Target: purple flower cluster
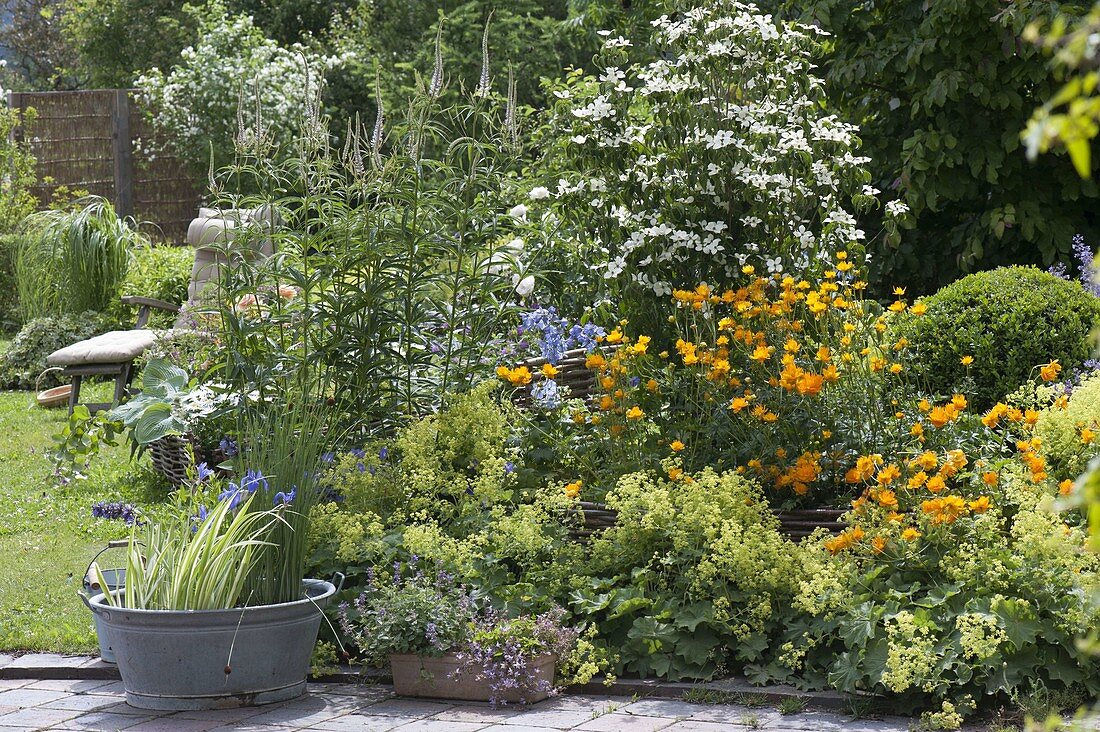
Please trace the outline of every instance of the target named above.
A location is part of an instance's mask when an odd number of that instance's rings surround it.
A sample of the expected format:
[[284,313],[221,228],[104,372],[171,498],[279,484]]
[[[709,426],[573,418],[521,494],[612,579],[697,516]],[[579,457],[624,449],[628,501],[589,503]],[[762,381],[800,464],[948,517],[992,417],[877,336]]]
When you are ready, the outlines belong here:
[[1072,396],[1073,392],[1081,383],[1084,379],[1092,376],[1100,370],[1100,360],[1090,359],[1084,362],[1081,366],[1073,369],[1067,374],[1065,379],[1060,384],[1063,394],[1067,397]]
[[490,691],[490,704],[495,707],[505,704],[508,697],[517,698],[520,704],[526,704],[533,695],[542,693],[551,694],[555,693],[552,679],[540,678],[536,670],[536,662],[547,655],[563,658],[576,646],[580,631],[563,625],[564,612],[560,607],[534,617],[530,615],[509,619],[491,608],[486,608],[476,620],[470,641],[457,655],[460,665],[454,676],[473,674],[476,680],[486,682]]
[[138,520],[135,506],[128,503],[99,501],[92,504],[91,512],[94,518],[113,520],[122,520],[128,525],[134,525]]
[[603,328],[590,323],[584,325],[571,323],[568,319],[560,317],[554,307],[545,308],[540,307],[523,315],[517,333],[522,340],[520,345],[530,347],[530,339],[534,340],[538,347],[542,357],[555,366],[567,350],[574,348],[582,348],[586,351],[592,351],[596,346],[599,338],[606,334]]
[[[1078,264],[1078,279],[1086,290],[1095,296],[1100,297],[1100,276],[1094,254],[1091,249],[1086,243],[1083,235],[1077,233],[1072,240],[1072,249]],[[1049,272],[1063,279],[1072,281],[1073,279],[1064,263],[1057,263],[1049,269]]]
[[229,501],[231,510],[235,509],[252,494],[259,490],[267,491],[269,487],[268,482],[261,472],[249,469],[244,475],[239,485],[230,481],[227,489],[218,496],[219,501]]

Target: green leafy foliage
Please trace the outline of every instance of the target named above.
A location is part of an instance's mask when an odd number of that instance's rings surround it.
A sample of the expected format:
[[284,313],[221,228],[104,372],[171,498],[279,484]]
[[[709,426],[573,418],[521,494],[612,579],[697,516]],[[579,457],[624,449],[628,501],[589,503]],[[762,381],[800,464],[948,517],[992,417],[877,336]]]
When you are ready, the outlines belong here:
[[[181,305],[186,302],[194,259],[194,251],[189,247],[158,246],[154,247],[136,247],[132,252],[132,259],[119,288],[119,296],[141,296]],[[174,314],[161,311],[152,311],[147,328],[169,328],[175,318]],[[127,312],[120,317],[120,321],[132,325],[135,315],[134,308],[127,308]]]
[[[1084,12],[1082,3],[1029,0],[1006,5],[988,0],[893,0],[857,5],[841,0],[818,0],[812,3],[780,3],[789,13],[819,25],[833,36],[823,61],[830,100],[844,118],[861,123],[863,144],[879,188],[897,190],[915,217],[915,227],[875,252],[885,284],[904,283],[928,292],[966,272],[1009,263],[1051,263],[1057,259],[1069,260],[1070,237],[1077,232],[1094,239],[1098,231],[1096,185],[1079,180],[1064,162],[1052,156],[1029,163],[1021,147],[1020,133],[1035,107],[1051,97],[1056,87],[1041,50],[1020,39],[1028,22],[1061,12],[1073,18]],[[867,228],[873,232],[878,225],[869,218]]]
[[446,72],[449,88],[444,94],[446,103],[455,103],[462,95],[461,89],[471,90],[479,84],[482,60],[482,33],[487,20],[491,26],[486,41],[491,63],[491,87],[503,95],[509,70],[516,80],[517,101],[522,105],[546,107],[547,93],[540,85],[540,78],[558,76],[566,66],[585,64],[596,45],[594,38],[585,39],[565,26],[569,3],[559,0],[445,0],[441,2],[382,0],[360,4],[333,28],[334,44],[347,64],[329,74],[329,96],[339,111],[337,119],[374,111],[373,94],[364,94],[364,90],[373,90],[377,79],[384,104],[390,109],[403,107],[423,82],[417,79],[433,66],[437,27],[443,19],[441,46],[447,61]]
[[1092,141],[1100,132],[1100,73],[1097,69],[1096,35],[1100,30],[1100,4],[1096,4],[1086,17],[1078,19],[1064,15],[1054,18],[1049,27],[1040,18],[1025,29],[1025,37],[1055,51],[1055,66],[1072,70],[1062,88],[1034,112],[1022,135],[1030,159],[1053,148],[1065,148],[1078,174],[1083,178],[1092,177]]
[[1034,435],[1041,440],[1041,452],[1050,464],[1054,475],[1073,478],[1086,472],[1089,462],[1098,454],[1093,435],[1100,432],[1100,378],[1094,375],[1083,379],[1073,390],[1068,401],[1064,404],[1051,405],[1040,411],[1034,430]]
[[[948,394],[958,390],[968,376],[972,381],[971,399],[980,407],[987,407],[1029,380],[1035,367],[1058,359],[1065,368],[1080,364],[1091,355],[1090,333],[1100,317],[1100,302],[1075,282],[1069,282],[1035,268],[1007,267],[968,276],[924,299],[928,314],[903,320],[897,327],[897,335],[907,338],[912,349],[919,356],[913,367],[932,393]],[[961,363],[964,356],[973,356],[973,365],[966,366]]]
[[[1075,641],[1079,633],[1097,624],[1097,608],[1089,603],[1089,592],[1097,586],[1098,557],[1081,551],[1085,531],[1066,524],[1052,511],[1050,489],[1035,485],[1021,468],[1001,471],[999,486],[993,490],[993,509],[949,523],[923,525],[916,537],[874,549],[830,555],[821,543],[807,548],[803,576],[777,659],[767,668],[771,676],[809,685],[825,683],[841,691],[885,693],[907,708],[949,705],[960,714],[971,714],[978,703],[1007,699],[1035,687],[1064,690],[1082,699],[1095,695],[1098,687],[1097,662]],[[889,520],[867,532],[889,531]]]
[[[39,376],[47,368],[46,357],[54,351],[102,332],[109,327],[108,321],[99,313],[89,311],[78,314],[67,314],[56,317],[39,317],[28,322],[13,339],[7,349],[0,356],[0,388],[11,389],[34,389]],[[42,388],[59,385],[60,381],[55,371],[43,376],[40,382]]]
[[577,616],[596,624],[607,643],[621,655],[620,666],[623,671],[672,679],[707,678],[761,659],[779,626],[779,613],[795,590],[798,574],[795,546],[778,534],[778,523],[757,485],[735,474],[704,471],[684,485],[642,474],[625,475],[607,497],[607,504],[619,513],[615,526],[602,533],[591,543],[586,582],[571,595],[571,608]]

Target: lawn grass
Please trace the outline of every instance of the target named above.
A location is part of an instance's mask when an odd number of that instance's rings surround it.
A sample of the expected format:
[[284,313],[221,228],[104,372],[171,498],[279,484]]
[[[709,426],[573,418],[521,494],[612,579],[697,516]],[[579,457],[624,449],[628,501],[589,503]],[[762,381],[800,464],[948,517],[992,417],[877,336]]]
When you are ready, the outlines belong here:
[[[89,560],[110,539],[127,537],[130,529],[121,522],[94,520],[90,514],[91,503],[97,500],[125,500],[142,505],[158,502],[167,495],[167,486],[148,468],[148,457],[131,464],[127,447],[106,448],[93,463],[87,478],[65,487],[55,487],[46,455],[68,415],[64,409],[45,410],[35,406],[32,392],[0,392],[0,619],[0,650],[35,650],[65,652],[89,652],[96,648],[91,616],[76,595]],[[88,386],[88,399],[109,398],[110,384]],[[108,556],[105,566],[112,566]]]

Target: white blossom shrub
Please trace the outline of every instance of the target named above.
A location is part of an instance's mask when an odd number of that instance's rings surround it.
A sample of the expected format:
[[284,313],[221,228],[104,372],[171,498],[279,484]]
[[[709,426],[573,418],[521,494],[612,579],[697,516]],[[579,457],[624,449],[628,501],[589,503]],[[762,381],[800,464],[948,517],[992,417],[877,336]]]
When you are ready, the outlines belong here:
[[235,149],[243,145],[286,149],[299,135],[324,70],[334,65],[337,59],[318,56],[297,44],[286,49],[264,35],[247,15],[228,16],[218,4],[204,7],[198,43],[182,50],[179,64],[167,72],[155,68],[138,78],[139,100],[148,112],[159,139],[165,140],[162,147],[202,167],[213,155],[213,165],[218,168],[232,161]]
[[[555,92],[558,99],[551,122],[561,143],[554,179],[530,191],[533,219],[553,220],[557,236],[571,239],[590,265],[601,271],[610,291],[667,294],[676,286],[726,279],[748,264],[758,272],[810,274],[835,251],[863,252],[864,235],[854,213],[876,204],[878,191],[869,185],[868,159],[858,155],[858,128],[825,111],[823,83],[814,73],[813,57],[820,33],[810,26],[779,23],[750,5],[732,0],[717,0],[653,22],[659,58],[623,66],[631,40],[607,34],[597,77],[574,74]],[[890,202],[888,214],[905,215],[904,204]]]

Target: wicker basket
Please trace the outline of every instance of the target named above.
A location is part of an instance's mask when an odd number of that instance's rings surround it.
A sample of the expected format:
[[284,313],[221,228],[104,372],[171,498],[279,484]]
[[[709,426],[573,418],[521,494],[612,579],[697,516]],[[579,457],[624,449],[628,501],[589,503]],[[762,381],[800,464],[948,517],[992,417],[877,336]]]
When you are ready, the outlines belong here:
[[148,448],[154,468],[168,479],[171,485],[176,486],[181,485],[187,478],[189,468],[193,465],[191,455],[197,463],[205,462],[214,469],[227,458],[219,448],[207,454],[198,443],[192,434],[186,434],[181,436],[169,435],[150,443]]
[[[798,540],[810,535],[818,528],[823,528],[834,534],[841,532],[846,526],[840,519],[846,511],[842,509],[831,509],[823,508],[774,512],[780,521],[779,533],[793,540]],[[572,524],[569,532],[570,538],[576,541],[588,541],[595,534],[615,525],[618,514],[604,503],[579,501],[570,516],[579,519]]]
[[[598,373],[586,365],[589,352],[582,348],[565,351],[555,366],[558,372],[554,379],[560,387],[568,387],[569,397],[582,399],[588,401],[596,392]],[[541,370],[548,360],[542,357],[526,359],[523,363],[531,372],[536,383],[543,378]],[[530,406],[531,400],[529,390],[516,390],[513,399],[514,403],[522,407]],[[619,347],[615,345],[606,345],[601,349],[607,358]]]
[[809,536],[818,528],[823,528],[833,534],[840,533],[846,526],[840,519],[846,511],[842,509],[818,508],[820,509],[808,509],[784,511],[775,511],[780,523],[780,532],[790,538],[796,540]]

